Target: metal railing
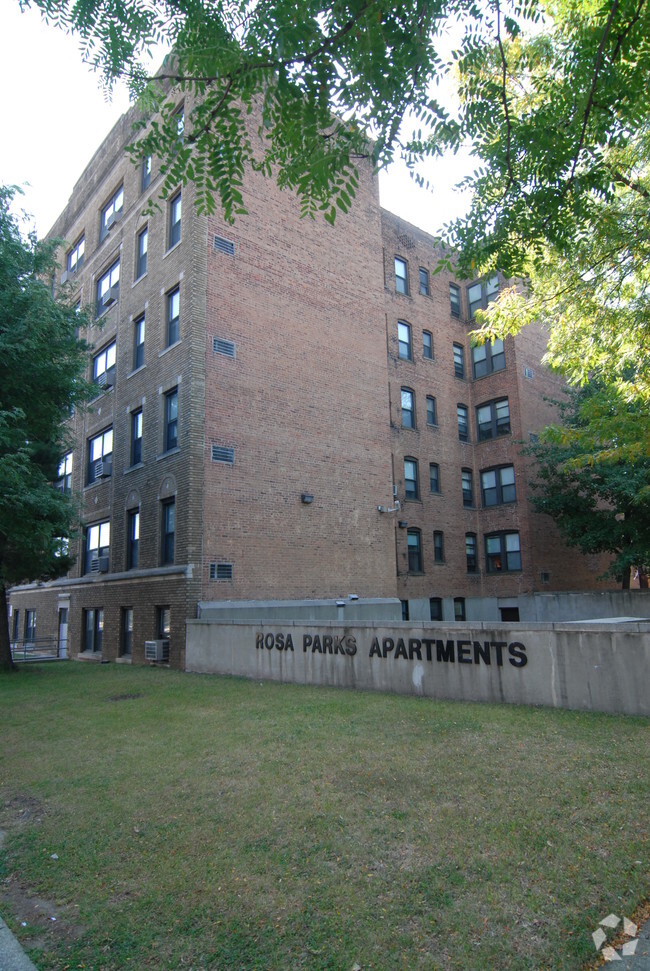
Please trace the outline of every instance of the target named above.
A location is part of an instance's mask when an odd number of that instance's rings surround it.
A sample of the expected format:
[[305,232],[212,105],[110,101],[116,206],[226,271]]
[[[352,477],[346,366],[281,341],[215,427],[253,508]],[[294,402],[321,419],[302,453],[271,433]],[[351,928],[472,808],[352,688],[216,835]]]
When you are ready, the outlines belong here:
[[53,637],[39,637],[31,639],[12,641],[11,648],[13,660],[17,662],[23,661],[44,660],[59,659],[57,638]]

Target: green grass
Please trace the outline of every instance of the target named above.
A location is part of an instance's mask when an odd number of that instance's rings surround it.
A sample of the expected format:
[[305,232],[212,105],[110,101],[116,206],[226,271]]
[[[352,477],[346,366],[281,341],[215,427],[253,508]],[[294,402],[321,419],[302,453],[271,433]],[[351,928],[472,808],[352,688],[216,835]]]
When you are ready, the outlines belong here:
[[[648,895],[648,782],[650,766],[648,720],[529,708],[436,702],[376,694],[278,685],[141,668],[70,663],[30,667],[0,680],[4,733],[0,763],[0,825],[9,832],[0,856],[0,911],[41,969],[267,969],[325,971],[416,969],[575,969],[596,956],[590,933],[608,912],[630,915]],[[57,909],[57,925],[24,926],[19,894],[36,894]]]

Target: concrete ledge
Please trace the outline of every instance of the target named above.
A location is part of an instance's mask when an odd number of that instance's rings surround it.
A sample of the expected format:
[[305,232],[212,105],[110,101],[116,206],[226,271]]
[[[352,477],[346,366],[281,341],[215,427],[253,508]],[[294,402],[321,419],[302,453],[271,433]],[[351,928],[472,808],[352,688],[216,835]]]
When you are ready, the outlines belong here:
[[611,626],[603,622],[517,625],[480,623],[448,625],[402,623],[334,623],[326,620],[309,623],[273,620],[255,623],[216,623],[208,619],[187,622],[186,671],[226,674],[259,679],[384,691],[441,699],[523,704],[650,716],[650,623],[634,621]]

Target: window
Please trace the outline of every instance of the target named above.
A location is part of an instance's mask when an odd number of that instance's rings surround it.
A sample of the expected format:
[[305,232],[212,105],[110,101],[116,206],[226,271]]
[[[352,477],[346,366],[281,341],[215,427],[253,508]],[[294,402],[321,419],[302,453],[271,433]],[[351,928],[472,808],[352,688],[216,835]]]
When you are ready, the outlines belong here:
[[108,566],[107,562],[110,548],[110,520],[89,526],[86,530],[86,541],[84,573],[96,572],[107,572]]
[[422,561],[421,534],[419,529],[408,529],[407,534],[408,564],[408,573],[422,573]]
[[176,133],[178,142],[182,144],[184,133],[184,105],[182,105],[175,111],[175,121]]
[[473,319],[477,310],[481,309],[485,309],[490,302],[496,299],[499,289],[498,276],[495,274],[485,281],[473,284],[468,289],[469,316]]
[[516,501],[515,474],[512,464],[491,469],[481,471],[481,481],[482,503],[486,507],[512,502]]
[[396,256],[394,261],[395,269],[395,284],[397,293],[408,295],[408,269],[406,261]]
[[427,396],[426,401],[426,421],[428,425],[437,425],[436,402],[435,397],[431,396]]
[[180,241],[181,237],[181,193],[180,191],[170,200],[169,207],[169,219],[168,248],[170,249]]
[[426,359],[432,360],[434,356],[433,351],[433,339],[432,335],[429,331],[425,330],[423,332],[423,357]]
[[454,617],[455,621],[460,622],[466,620],[466,609],[465,598],[461,597],[456,597],[458,598],[454,598]]
[[457,411],[458,433],[460,441],[467,442],[469,437],[468,410],[466,406],[462,404],[457,404]]
[[452,283],[449,284],[450,304],[451,315],[460,318],[461,314],[461,308],[460,287]]
[[413,391],[408,388],[401,388],[401,421],[402,427],[414,429],[415,425],[414,396]]
[[87,485],[101,479],[110,476],[112,472],[113,434],[113,429],[111,427],[89,440],[87,479]]
[[139,509],[135,509],[128,512],[127,552],[127,569],[133,569],[137,568],[139,561],[139,542],[140,520],[140,513]]
[[419,290],[420,294],[429,296],[429,274],[427,269],[420,267],[419,270]]
[[84,610],[84,637],[83,650],[87,652],[97,653],[101,653],[104,624],[103,608],[97,608]]
[[405,497],[408,500],[417,500],[419,497],[418,472],[418,464],[416,460],[411,458],[405,458],[404,463]]
[[487,573],[493,573],[521,571],[520,537],[518,532],[501,532],[485,536],[486,559]]
[[106,388],[113,387],[115,380],[116,350],[116,342],[114,340],[108,345],[93,358],[93,382],[99,386]]
[[178,446],[178,390],[175,388],[165,394],[164,433],[164,451],[170,451]]
[[461,470],[462,489],[463,505],[466,507],[471,507],[474,505],[473,482],[473,474],[472,470],[466,468]]
[[162,502],[162,514],[161,523],[162,527],[161,546],[161,561],[162,565],[170,565],[174,563],[175,529],[175,499],[171,498]]
[[157,634],[160,639],[168,639],[170,635],[170,606],[161,606],[157,608]]
[[148,187],[151,181],[152,165],[152,159],[151,155],[143,156],[141,172],[141,191],[145,191]]
[[134,321],[134,339],[133,362],[133,371],[145,365],[145,315],[143,314]]
[[444,562],[444,535],[442,531],[434,531],[433,535],[434,547],[434,562],[439,563]]
[[430,492],[433,493],[440,493],[440,482],[439,465],[436,463],[430,463],[429,470]]
[[36,610],[32,609],[25,609],[24,639],[26,643],[34,643],[36,639]]
[[120,266],[119,258],[97,279],[96,290],[96,316],[100,316],[104,312],[117,301],[119,294]]
[[398,354],[400,359],[408,360],[412,360],[411,330],[410,325],[404,322],[400,321],[398,323]]
[[464,348],[462,345],[454,343],[453,346],[454,373],[457,378],[464,378],[465,373],[464,352]]
[[136,273],[136,279],[142,277],[147,271],[148,232],[148,227],[144,227],[137,235]]
[[142,461],[143,414],[142,407],[131,413],[131,449],[130,462],[131,466],[139,465]]
[[442,598],[436,597],[429,598],[430,620],[433,621],[442,621],[443,619]]
[[477,538],[475,533],[465,533],[466,551],[466,567],[468,573],[476,573],[478,570],[477,547]]
[[476,409],[478,436],[479,441],[488,440],[505,434],[509,434],[511,430],[508,398],[492,401]]
[[121,639],[121,656],[131,657],[132,653],[133,629],[133,607],[122,608]]
[[100,242],[107,236],[109,231],[112,226],[121,216],[123,207],[123,187],[120,186],[102,210],[100,220]]
[[81,267],[83,263],[85,247],[85,237],[82,235],[76,243],[68,253],[66,260],[66,267],[69,275],[78,271]]
[[481,377],[493,372],[499,371],[505,369],[505,363],[504,342],[500,338],[472,348],[472,355],[473,373],[475,378]]
[[69,451],[59,464],[57,488],[64,492],[70,492],[72,488],[73,453]]
[[18,642],[20,635],[20,611],[17,607],[15,610],[14,608],[13,628],[12,639],[14,643]]
[[170,346],[179,340],[180,295],[180,289],[177,287],[167,294],[167,346]]
[[210,580],[225,581],[231,581],[233,578],[233,563],[222,562],[220,563],[211,563],[210,565],[209,574]]
[[407,621],[410,619],[409,604],[408,600],[401,600],[401,617],[402,621]]

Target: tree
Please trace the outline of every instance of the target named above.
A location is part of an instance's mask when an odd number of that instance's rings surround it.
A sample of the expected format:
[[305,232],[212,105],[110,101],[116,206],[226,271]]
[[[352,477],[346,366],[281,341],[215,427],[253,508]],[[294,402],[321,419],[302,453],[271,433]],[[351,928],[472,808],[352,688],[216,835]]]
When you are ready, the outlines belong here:
[[[592,383],[582,388],[571,390],[567,399],[559,404],[563,425],[546,428],[538,443],[527,446],[524,451],[537,460],[537,477],[533,485],[532,501],[537,510],[552,517],[566,541],[586,553],[610,553],[613,558],[607,575],[621,576],[623,589],[629,587],[630,570],[635,567],[642,578],[646,577],[650,563],[650,459],[645,454],[600,457],[594,429],[604,415],[610,428],[612,419],[605,413],[621,411],[621,402],[612,402],[611,388]],[[586,461],[585,445],[592,449]],[[644,418],[636,412],[634,416],[638,422]]]
[[13,667],[10,648],[6,590],[9,585],[39,578],[47,579],[64,573],[71,564],[64,541],[71,535],[79,515],[70,494],[56,488],[60,461],[67,451],[64,422],[72,407],[86,398],[86,386],[82,378],[88,363],[87,347],[76,337],[80,319],[74,305],[52,297],[49,281],[53,278],[57,240],[39,244],[32,233],[25,239],[10,208],[16,190],[2,187],[0,191],[0,669],[9,670]]
[[[322,213],[331,220],[351,206],[357,183],[356,163],[363,155],[381,166],[400,153],[417,173],[420,162],[471,142],[478,166],[467,182],[474,199],[468,216],[445,229],[450,257],[440,263],[473,278],[497,270],[516,281],[530,299],[527,311],[512,288],[488,312],[480,338],[516,332],[533,314],[547,321],[550,335],[549,361],[575,383],[610,377],[615,397],[625,403],[616,421],[626,418],[631,404],[642,418],[650,402],[650,320],[646,298],[649,237],[645,229],[650,186],[650,5],[644,0],[611,0],[607,5],[573,0],[435,0],[403,0],[339,0],[331,6],[315,0],[220,0],[206,5],[189,0],[32,0],[52,22],[80,37],[86,57],[110,86],[119,77],[128,77],[142,107],[141,129],[132,149],[135,158],[154,152],[163,159],[163,198],[186,179],[196,183],[198,209],[211,213],[219,203],[229,221],[244,211],[242,188],[247,168],[259,169],[299,195],[304,215]],[[142,53],[163,40],[172,52],[154,79],[141,66]],[[627,423],[637,445],[650,455],[650,437],[639,432],[646,422]],[[192,95],[187,117],[177,114],[183,92]],[[606,454],[621,447],[621,435],[610,440]]]

